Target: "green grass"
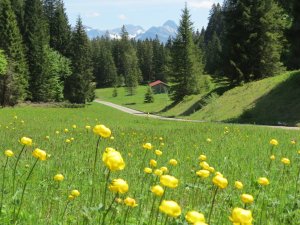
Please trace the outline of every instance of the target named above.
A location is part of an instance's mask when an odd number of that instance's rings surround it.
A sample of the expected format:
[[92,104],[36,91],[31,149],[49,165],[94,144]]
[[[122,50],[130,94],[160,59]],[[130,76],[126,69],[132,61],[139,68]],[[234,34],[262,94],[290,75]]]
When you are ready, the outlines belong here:
[[[212,196],[213,186],[211,181],[212,175],[204,181],[196,177],[195,172],[200,169],[198,157],[201,153],[207,156],[207,162],[228,179],[229,185],[226,189],[218,191],[210,225],[232,225],[228,218],[233,207],[244,207],[238,196],[242,193],[252,194],[256,201],[247,208],[253,210],[254,224],[266,225],[289,224],[297,225],[300,220],[299,201],[300,194],[296,194],[296,182],[300,159],[297,152],[300,148],[298,143],[299,131],[295,131],[251,126],[227,125],[210,123],[191,123],[164,121],[135,117],[98,104],[93,104],[85,108],[73,109],[28,107],[8,108],[0,110],[0,148],[3,153],[5,149],[11,149],[18,155],[22,147],[18,141],[23,135],[33,139],[34,146],[26,148],[26,152],[22,156],[17,171],[17,192],[12,194],[12,170],[16,157],[9,159],[4,186],[4,205],[0,219],[0,224],[9,224],[12,218],[14,203],[17,209],[20,203],[20,193],[27,175],[35,160],[30,153],[36,147],[46,150],[50,156],[47,161],[39,161],[27,186],[18,224],[26,225],[37,224],[42,225],[51,224],[98,224],[103,209],[101,205],[105,186],[105,167],[100,157],[106,147],[112,147],[120,151],[126,163],[125,169],[118,172],[112,172],[110,178],[123,178],[129,183],[129,192],[119,197],[131,196],[137,200],[139,206],[129,211],[127,225],[137,225],[139,220],[147,225],[153,197],[149,191],[150,186],[159,183],[156,175],[147,175],[143,173],[144,167],[149,166],[149,159],[157,159],[158,167],[167,166],[171,174],[179,179],[179,186],[174,189],[167,189],[165,199],[176,201],[181,206],[182,214],[177,220],[169,220],[168,225],[185,224],[184,215],[189,210],[198,210],[208,217]],[[86,132],[85,125],[104,124],[112,130],[114,140],[104,138],[100,143],[100,154],[96,165],[95,194],[92,207],[89,206],[93,163],[97,138],[91,131]],[[115,203],[108,215],[106,224],[113,225],[121,224],[127,209],[125,205]],[[81,195],[69,204],[64,218],[61,217],[68,201],[67,197],[72,189],[78,189]],[[276,159],[268,168],[271,148],[269,140],[276,137],[280,144],[273,149]],[[143,150],[142,145],[147,142],[153,143],[155,149],[160,149],[164,154],[158,158],[152,151]],[[271,184],[262,191],[257,182],[257,177],[269,177]],[[65,180],[59,185],[53,181],[53,176],[58,173],[65,175]],[[234,190],[234,180],[241,180],[244,184],[244,191]],[[280,160],[283,156],[291,159],[291,165],[284,167]],[[178,161],[177,167],[172,167],[168,162],[172,157]],[[4,166],[6,160],[4,154],[0,154],[0,167]],[[111,202],[114,195],[107,190],[107,203]],[[158,219],[158,225],[166,218],[160,213]],[[65,139],[74,137],[72,144],[66,144]],[[2,184],[3,169],[2,168],[0,182]],[[68,133],[62,132],[66,128],[70,129]],[[159,199],[153,208],[157,209]],[[296,144],[291,144],[291,140],[296,140]],[[77,125],[76,129],[71,128],[73,124]],[[266,202],[262,208],[263,198]],[[208,143],[207,138],[213,140]],[[158,140],[161,136],[163,141]],[[44,137],[49,136],[49,140]]]
[[172,103],[172,102],[167,94],[155,94],[154,97],[154,103],[144,103],[144,96],[147,90],[147,86],[138,86],[137,91],[136,89],[136,94],[131,96],[127,93],[125,88],[123,87],[117,88],[118,96],[116,97],[112,97],[113,89],[113,88],[96,89],[96,97],[102,100],[108,101],[117,104],[125,106],[134,109],[145,112],[153,113],[157,113],[163,109],[168,105]]

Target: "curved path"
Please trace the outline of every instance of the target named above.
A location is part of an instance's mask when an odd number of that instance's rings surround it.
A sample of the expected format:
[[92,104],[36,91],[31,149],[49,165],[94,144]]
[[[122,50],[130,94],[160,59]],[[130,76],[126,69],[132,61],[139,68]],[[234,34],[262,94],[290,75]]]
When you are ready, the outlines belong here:
[[[150,114],[140,111],[129,108],[116,104],[109,102],[96,99],[94,102],[111,107],[121,111],[132,115],[144,117],[158,119],[163,120],[176,121],[191,122],[202,123],[206,121],[198,120],[193,120],[177,118],[172,118],[166,117]],[[253,126],[265,127],[281,129],[294,130],[300,130],[300,127],[296,127],[276,126],[259,125],[245,124],[234,124],[234,125]],[[216,122],[219,123],[223,123],[221,122]]]

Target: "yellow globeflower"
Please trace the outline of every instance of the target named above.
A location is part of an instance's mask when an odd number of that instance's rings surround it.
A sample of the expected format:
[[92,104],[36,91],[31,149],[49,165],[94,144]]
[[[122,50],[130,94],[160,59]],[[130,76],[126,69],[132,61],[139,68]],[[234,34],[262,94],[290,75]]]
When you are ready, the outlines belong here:
[[70,139],[66,139],[65,142],[67,143],[71,143],[71,140]]
[[235,188],[239,189],[239,190],[243,189],[243,183],[239,181],[235,181]]
[[72,125],[72,128],[75,129],[78,127],[76,125]]
[[69,131],[66,127],[64,130],[65,133],[68,133]]
[[143,143],[143,148],[149,150],[151,150],[153,147],[151,143],[145,143],[144,145]]
[[282,158],[281,161],[283,164],[288,165],[290,164],[290,160],[287,158]]
[[148,174],[151,174],[152,173],[152,169],[148,167],[146,167],[145,169],[144,167],[144,172]]
[[213,141],[209,138],[207,138],[206,141],[210,143],[211,142]]
[[125,199],[124,200],[125,205],[126,205],[133,208],[139,205],[137,204],[136,203],[135,199],[128,197]]
[[271,155],[270,158],[270,160],[275,160],[276,156],[275,158],[275,155]]
[[115,193],[118,193],[123,194],[127,192],[128,192],[129,187],[128,186],[127,182],[125,180],[121,179],[114,179],[110,185],[109,188],[109,190]]
[[107,138],[111,136],[111,130],[105,126],[103,125],[97,125],[93,128],[93,132],[98,135],[104,138]]
[[206,161],[202,161],[202,163],[201,161],[199,165],[204,169],[209,170],[210,166]]
[[241,197],[242,202],[245,203],[253,203],[254,199],[252,195],[246,194],[242,194]]
[[56,181],[63,181],[64,180],[64,176],[61,174],[56,174],[53,179]]
[[91,128],[91,126],[87,125],[85,127],[86,130],[90,130]]
[[158,156],[161,156],[162,155],[162,151],[158,150],[155,150],[155,154]]
[[159,169],[163,171],[163,173],[167,173],[168,172],[168,168],[166,167],[162,167]]
[[197,222],[205,222],[205,218],[203,214],[196,211],[190,211],[186,214],[185,219],[186,219],[188,223],[193,224]]
[[120,153],[121,152],[119,152],[112,148],[106,148],[106,149],[102,157],[102,159],[105,164],[109,169],[109,170],[113,171],[122,170],[125,168],[125,163]]
[[162,196],[164,192],[163,186],[162,188],[160,185],[156,185],[156,186],[151,187],[151,192],[157,196]]
[[75,199],[75,196],[71,195],[69,195],[68,198],[70,201]]
[[32,139],[26,137],[22,137],[20,141],[22,145],[31,146],[32,144]]
[[245,225],[252,225],[253,218],[252,217],[252,212],[250,210],[246,210],[241,208],[234,208],[231,215],[230,219],[234,225],[236,224]]
[[291,140],[291,144],[295,145],[296,143],[296,141],[295,140]]
[[276,139],[272,139],[271,141],[270,139],[270,144],[273,146],[277,146],[279,144],[277,140]]
[[149,163],[151,165],[149,166],[156,167],[157,165],[157,161],[153,159],[151,159]]
[[72,190],[71,193],[72,196],[76,197],[80,196],[80,192],[79,191],[75,189],[76,190]]
[[163,174],[163,171],[159,169],[156,169],[154,172],[155,175],[160,176]]
[[176,188],[178,185],[178,179],[175,178],[175,177],[168,175],[163,175],[161,176],[160,177],[160,183],[165,186],[171,188]]
[[14,155],[13,151],[11,150],[7,150],[3,153],[8,157],[13,157]]
[[46,152],[40,149],[36,148],[32,153],[33,156],[38,159],[42,161],[45,161],[47,159],[47,155]]
[[206,155],[200,155],[199,158],[199,160],[204,161],[208,160],[207,159]]
[[173,159],[170,159],[169,162],[170,165],[175,166],[178,164],[177,160]]
[[214,167],[209,167],[208,170],[212,173],[216,172],[215,171]]
[[207,223],[203,222],[197,222],[192,225],[209,225]]
[[212,180],[215,185],[222,189],[226,188],[228,186],[228,182],[227,179],[220,175],[216,175],[213,179],[214,180]]
[[169,216],[173,217],[177,217],[181,215],[181,209],[180,207],[176,202],[172,201],[163,200],[160,206],[159,205],[159,210],[164,213],[168,215]]
[[200,170],[195,173],[200,177],[205,178],[209,177],[210,173],[208,170]]
[[162,141],[164,139],[161,137],[159,137],[159,140]]
[[269,180],[265,177],[261,177],[258,179],[258,183],[263,186],[266,186],[270,184]]

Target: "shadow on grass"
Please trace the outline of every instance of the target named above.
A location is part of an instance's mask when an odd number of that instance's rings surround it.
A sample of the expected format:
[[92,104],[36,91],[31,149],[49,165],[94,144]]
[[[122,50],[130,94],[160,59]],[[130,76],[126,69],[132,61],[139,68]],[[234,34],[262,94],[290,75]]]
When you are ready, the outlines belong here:
[[285,81],[277,86],[268,93],[257,100],[254,104],[253,108],[246,110],[240,117],[231,119],[224,122],[243,123],[264,124],[273,125],[294,126],[299,125],[300,121],[300,70],[291,74],[290,78]]

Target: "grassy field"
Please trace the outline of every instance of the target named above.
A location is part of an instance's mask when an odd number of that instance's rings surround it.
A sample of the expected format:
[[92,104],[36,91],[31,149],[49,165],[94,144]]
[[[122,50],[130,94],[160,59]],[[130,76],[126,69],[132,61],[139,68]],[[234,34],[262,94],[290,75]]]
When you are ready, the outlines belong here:
[[[298,152],[300,148],[298,143],[299,131],[277,129],[249,126],[229,125],[209,123],[193,123],[162,121],[131,116],[98,104],[93,104],[85,108],[73,109],[26,107],[1,109],[0,114],[0,144],[2,153],[0,157],[1,175],[0,181],[3,206],[0,216],[0,224],[37,224],[42,225],[51,224],[102,224],[103,215],[107,213],[105,224],[109,225],[126,224],[130,225],[145,224],[159,224],[180,225],[187,224],[184,217],[188,211],[195,210],[204,214],[207,223],[211,225],[220,225],[233,224],[228,218],[234,207],[245,207],[239,196],[244,193],[253,195],[254,203],[246,206],[253,214],[253,225],[298,225],[300,220],[300,205],[299,196],[299,170],[300,160]],[[158,165],[151,169],[165,167],[169,170],[168,174],[175,176],[179,181],[178,187],[174,188],[165,187],[163,198],[154,196],[150,191],[150,187],[160,183],[157,175],[144,173],[144,168],[149,166],[150,159],[155,159]],[[201,169],[198,157],[202,154],[206,155],[208,164],[228,179],[228,187],[216,189],[212,182],[215,172],[205,179],[198,177],[195,172]],[[126,165],[123,170],[110,173],[102,161],[102,155],[107,147],[113,147],[121,153]],[[91,204],[91,196],[95,151],[98,136],[84,126],[104,124],[111,129],[113,138],[101,138],[95,171],[94,187],[95,193]],[[170,218],[157,211],[160,199],[177,201],[181,208],[181,215],[176,218]],[[129,185],[128,192],[117,196],[108,190],[108,185],[114,178],[123,178]],[[22,147],[19,141],[22,136],[33,138],[33,146],[25,147],[25,151],[22,155],[16,170],[16,191],[13,192],[13,169]],[[32,151],[37,147],[46,151],[49,157],[46,161],[37,161],[32,155]],[[129,196],[134,198],[139,206],[133,208],[115,201],[115,197],[123,199]],[[260,186],[257,181],[259,177],[266,177],[271,181],[269,186]],[[81,195],[72,200],[67,199],[73,189],[78,189]],[[22,203],[21,198],[26,179],[36,161],[36,166],[28,179]],[[54,181],[53,177],[58,173],[64,174],[65,179],[61,182]],[[15,156],[8,159],[3,153],[8,149],[14,150]],[[242,190],[235,189],[234,184],[238,180],[245,184]],[[214,192],[216,194],[210,222],[208,222]],[[145,150],[142,145],[148,142],[154,146],[152,150]],[[280,160],[284,157],[290,158],[290,165],[284,165]],[[280,143],[273,148],[269,143],[274,137]],[[170,159],[176,159],[178,163],[175,167],[168,163]],[[276,157],[275,161],[270,161],[271,150]],[[161,157],[153,153],[157,149],[162,151]],[[16,215],[20,208],[20,215]],[[65,142],[69,139],[70,143]]]
[[155,103],[147,104],[143,103],[143,95],[147,87],[138,87],[137,95],[131,96],[127,96],[123,88],[119,89],[119,96],[115,98],[111,97],[112,93],[112,89],[101,89],[97,90],[97,96],[101,99],[123,105],[132,108],[146,112],[154,113],[170,117],[179,117],[200,120],[260,124],[280,125],[299,126],[300,122],[300,91],[299,87],[300,81],[300,72],[290,72],[277,76],[245,84],[228,90],[222,85],[217,87],[209,93],[203,93],[199,95],[188,96],[181,102],[175,105],[169,100],[167,95],[155,95]]

